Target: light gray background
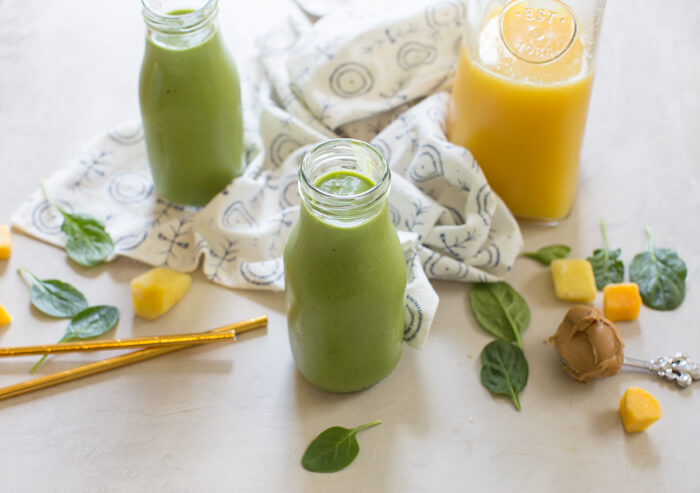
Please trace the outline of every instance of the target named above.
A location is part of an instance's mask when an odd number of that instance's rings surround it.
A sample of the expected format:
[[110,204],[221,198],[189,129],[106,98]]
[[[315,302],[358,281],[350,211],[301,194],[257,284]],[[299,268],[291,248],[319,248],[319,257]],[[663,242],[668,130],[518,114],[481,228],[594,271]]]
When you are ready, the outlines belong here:
[[[200,330],[264,313],[270,317],[269,331],[242,338],[238,344],[190,350],[0,403],[0,475],[3,491],[117,492],[410,491],[615,491],[686,492],[700,489],[697,469],[699,389],[680,390],[653,377],[629,372],[587,386],[574,383],[561,371],[554,351],[542,341],[553,332],[568,306],[555,299],[548,270],[529,260],[519,260],[509,281],[525,296],[532,310],[532,322],[524,337],[531,378],[521,398],[523,409],[519,414],[506,399],[492,398],[479,382],[479,351],[491,338],[477,327],[466,303],[467,285],[436,283],[442,302],[425,350],[407,349],[392,376],[364,393],[333,396],[313,389],[296,374],[288,347],[282,295],[226,290],[195,274],[192,290],[180,305],[155,323],[133,318],[127,283],[147,267],[124,259],[87,271],[68,263],[63,251],[15,234],[12,260],[0,263],[0,301],[15,317],[11,326],[0,329],[0,346],[55,342],[66,326],[30,311],[27,290],[14,270],[23,265],[41,276],[67,280],[86,292],[91,302],[116,304],[123,314],[116,335],[122,337]],[[694,1],[615,0],[608,2],[582,163],[579,197],[571,217],[556,228],[522,226],[527,250],[555,242],[573,245],[572,257],[584,257],[601,244],[598,221],[606,218],[612,247],[622,247],[625,263],[645,247],[644,226],[652,226],[659,245],[676,248],[689,264],[687,299],[674,313],[643,309],[638,322],[619,324],[630,356],[649,357],[685,350],[700,359],[699,290],[700,86],[700,6]],[[33,189],[98,133],[138,116],[137,79],[143,48],[143,26],[137,1],[0,0],[0,223],[8,223],[12,213]],[[351,467],[335,475],[305,473],[298,463],[308,441],[331,425],[351,426],[379,418],[385,423],[360,435],[361,454]],[[270,29],[291,6],[283,0],[222,1],[222,28],[233,53],[239,58],[253,53],[252,38]],[[658,397],[665,416],[644,434],[626,435],[621,428],[616,408],[623,390],[632,384],[644,387]],[[0,386],[22,381],[35,358],[0,360]],[[58,356],[42,366],[43,375],[106,356],[99,354]]]

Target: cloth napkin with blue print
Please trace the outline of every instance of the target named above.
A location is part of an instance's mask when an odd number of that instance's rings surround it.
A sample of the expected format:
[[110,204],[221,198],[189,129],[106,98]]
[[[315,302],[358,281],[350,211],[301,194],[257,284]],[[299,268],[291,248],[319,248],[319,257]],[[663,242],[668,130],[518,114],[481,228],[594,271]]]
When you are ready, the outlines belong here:
[[[243,91],[247,169],[203,209],[191,209],[168,202],[155,194],[139,122],[122,125],[97,138],[46,182],[51,194],[67,211],[88,212],[104,222],[116,245],[116,253],[153,265],[191,273],[201,265],[204,274],[215,283],[234,288],[284,290],[282,253],[287,236],[297,217],[300,200],[296,181],[301,159],[312,146],[332,137],[350,137],[370,142],[386,156],[392,171],[390,211],[404,249],[409,279],[406,296],[406,342],[417,348],[424,344],[439,303],[429,279],[465,282],[494,282],[505,278],[523,245],[516,220],[491,188],[469,151],[446,141],[445,120],[450,98],[449,93],[459,52],[465,4],[456,0],[433,2],[403,0],[386,2],[355,2],[335,8],[313,24],[301,12],[260,40],[258,56],[239,65]],[[65,238],[59,228],[61,219],[37,189],[12,217],[14,226],[37,238],[63,247]]]

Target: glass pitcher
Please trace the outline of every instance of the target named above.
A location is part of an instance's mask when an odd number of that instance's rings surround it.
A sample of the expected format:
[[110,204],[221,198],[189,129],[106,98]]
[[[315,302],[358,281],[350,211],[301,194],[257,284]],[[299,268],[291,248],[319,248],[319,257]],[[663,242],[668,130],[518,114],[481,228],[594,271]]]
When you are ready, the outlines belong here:
[[580,152],[594,75],[597,44],[605,0],[468,0],[464,35],[448,119],[448,139],[469,149],[483,170],[491,186],[518,218],[554,224],[569,215],[576,192]]

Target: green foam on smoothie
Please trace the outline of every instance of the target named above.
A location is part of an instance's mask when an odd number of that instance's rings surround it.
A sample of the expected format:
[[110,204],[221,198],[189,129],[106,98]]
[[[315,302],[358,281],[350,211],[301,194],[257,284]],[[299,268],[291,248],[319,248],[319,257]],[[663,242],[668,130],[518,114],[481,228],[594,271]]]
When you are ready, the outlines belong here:
[[325,175],[319,178],[315,183],[315,187],[331,195],[344,196],[358,195],[372,188],[375,184],[367,177],[349,170],[338,170]]

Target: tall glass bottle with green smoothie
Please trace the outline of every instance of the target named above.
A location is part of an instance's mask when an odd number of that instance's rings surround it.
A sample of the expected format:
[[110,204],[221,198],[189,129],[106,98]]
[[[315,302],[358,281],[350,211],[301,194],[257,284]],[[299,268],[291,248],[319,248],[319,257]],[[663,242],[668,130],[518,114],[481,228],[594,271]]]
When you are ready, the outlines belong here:
[[145,53],[141,69],[139,89],[141,111],[149,161],[157,193],[169,200],[186,205],[203,206],[234,178],[243,173],[243,127],[239,77],[236,66],[219,33],[217,24],[218,0],[209,0],[203,5],[188,5],[188,1],[142,0],[144,18],[147,28]]
[[391,372],[400,358],[404,325],[404,296],[406,284],[406,268],[403,254],[388,208],[390,174],[386,161],[376,149],[363,142],[347,139],[336,139],[319,145],[304,158],[299,174],[299,189],[302,199],[298,221],[291,232],[285,248],[284,259],[289,337],[292,352],[297,368],[310,383],[324,390],[339,392],[357,391],[373,385]]

